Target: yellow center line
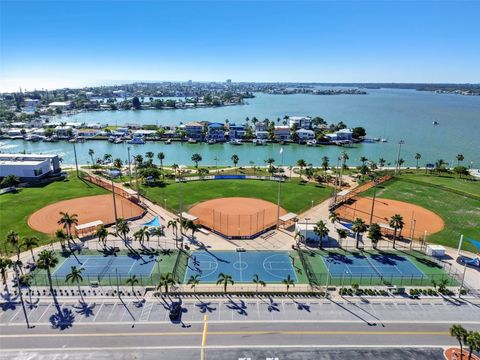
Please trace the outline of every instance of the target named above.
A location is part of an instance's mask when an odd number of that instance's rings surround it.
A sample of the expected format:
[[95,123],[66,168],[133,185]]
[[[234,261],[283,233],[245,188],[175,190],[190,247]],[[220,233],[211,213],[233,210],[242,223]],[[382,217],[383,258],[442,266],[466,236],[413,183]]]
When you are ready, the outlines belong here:
[[[450,336],[449,332],[445,331],[270,331],[264,330],[266,331],[216,331],[208,332],[208,335],[399,335],[403,336],[414,335],[433,335]],[[81,333],[75,334],[67,333],[63,333],[61,337],[129,337],[152,336],[202,336],[202,346],[205,346],[208,326],[205,322],[204,332],[156,332],[140,333],[136,332],[126,333]],[[36,338],[57,337],[59,334],[53,333],[51,334],[14,334],[0,335],[0,338]]]
[[201,351],[201,360],[204,360],[205,358],[205,349],[207,336],[208,326],[208,315],[205,315],[204,318],[204,325],[202,338]]

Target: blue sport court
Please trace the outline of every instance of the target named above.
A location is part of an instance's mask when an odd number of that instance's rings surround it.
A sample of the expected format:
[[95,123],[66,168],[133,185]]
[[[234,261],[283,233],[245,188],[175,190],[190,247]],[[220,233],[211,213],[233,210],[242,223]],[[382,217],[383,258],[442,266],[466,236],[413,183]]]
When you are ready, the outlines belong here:
[[187,282],[191,275],[200,275],[200,282],[216,283],[219,273],[230,274],[235,282],[251,282],[256,273],[262,281],[269,283],[279,283],[289,275],[297,283],[297,278],[289,256],[287,252],[258,252],[254,251],[250,252],[227,252],[217,251],[211,252],[201,251],[197,251],[192,253],[189,259],[184,281]]
[[143,256],[142,258],[132,257],[125,255],[103,257],[105,256],[97,256],[79,255],[77,257],[79,261],[74,257],[72,256],[66,259],[57,269],[52,275],[55,277],[65,278],[65,276],[71,272],[71,267],[83,268],[82,275],[84,277],[94,277],[100,279],[104,277],[113,277],[118,276],[123,278],[135,275],[138,277],[149,277],[156,262],[154,257]]
[[400,278],[404,277],[413,278],[421,278],[426,277],[424,273],[415,266],[408,258],[395,254],[365,254],[345,255],[333,253],[329,253],[329,255],[322,258],[332,277],[336,277],[340,278],[344,276],[363,277],[369,277]]

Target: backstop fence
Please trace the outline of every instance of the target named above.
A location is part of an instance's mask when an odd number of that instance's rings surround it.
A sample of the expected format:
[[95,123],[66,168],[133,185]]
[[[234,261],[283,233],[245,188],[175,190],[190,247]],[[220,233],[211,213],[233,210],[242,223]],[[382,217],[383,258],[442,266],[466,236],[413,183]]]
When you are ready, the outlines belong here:
[[241,214],[228,214],[212,209],[202,209],[203,213],[199,218],[198,222],[203,226],[215,233],[228,238],[238,238],[247,239],[256,237],[261,233],[275,226],[276,226],[277,212],[277,207],[272,207],[270,208],[266,208],[255,213],[243,215]]

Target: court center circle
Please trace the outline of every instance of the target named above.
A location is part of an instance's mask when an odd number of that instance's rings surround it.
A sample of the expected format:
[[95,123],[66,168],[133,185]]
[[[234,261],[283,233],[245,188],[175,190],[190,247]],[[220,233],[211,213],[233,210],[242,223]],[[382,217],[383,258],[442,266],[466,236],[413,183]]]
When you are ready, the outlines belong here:
[[234,263],[232,265],[235,270],[244,270],[248,267],[248,263],[247,263],[243,261],[238,261]]

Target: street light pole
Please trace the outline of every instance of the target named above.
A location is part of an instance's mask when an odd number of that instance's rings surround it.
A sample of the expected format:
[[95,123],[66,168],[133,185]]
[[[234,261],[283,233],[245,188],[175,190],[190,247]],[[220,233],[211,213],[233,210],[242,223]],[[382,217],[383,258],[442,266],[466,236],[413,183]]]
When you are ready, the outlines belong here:
[[179,223],[180,228],[181,242],[182,250],[183,248],[183,234],[182,230],[183,220],[183,203],[182,184],[183,180],[182,179],[182,171],[179,167],[178,175],[179,173],[179,207],[180,225]]
[[311,219],[307,217],[305,219],[305,246],[307,242],[307,237],[308,221]]
[[117,225],[118,217],[116,205],[115,190],[115,188],[113,178],[114,177],[110,176],[111,184],[112,187],[113,203],[114,210],[115,222]]
[[376,196],[376,192],[377,182],[376,180],[372,180],[374,181],[374,190],[372,204],[371,211],[370,215],[369,226],[371,225],[373,221],[374,209],[375,202]]
[[281,188],[281,184],[280,169],[282,168],[283,164],[283,146],[280,151],[281,153],[281,161],[279,169],[278,178],[278,185],[277,204],[277,229],[279,229],[280,219],[280,200]]

